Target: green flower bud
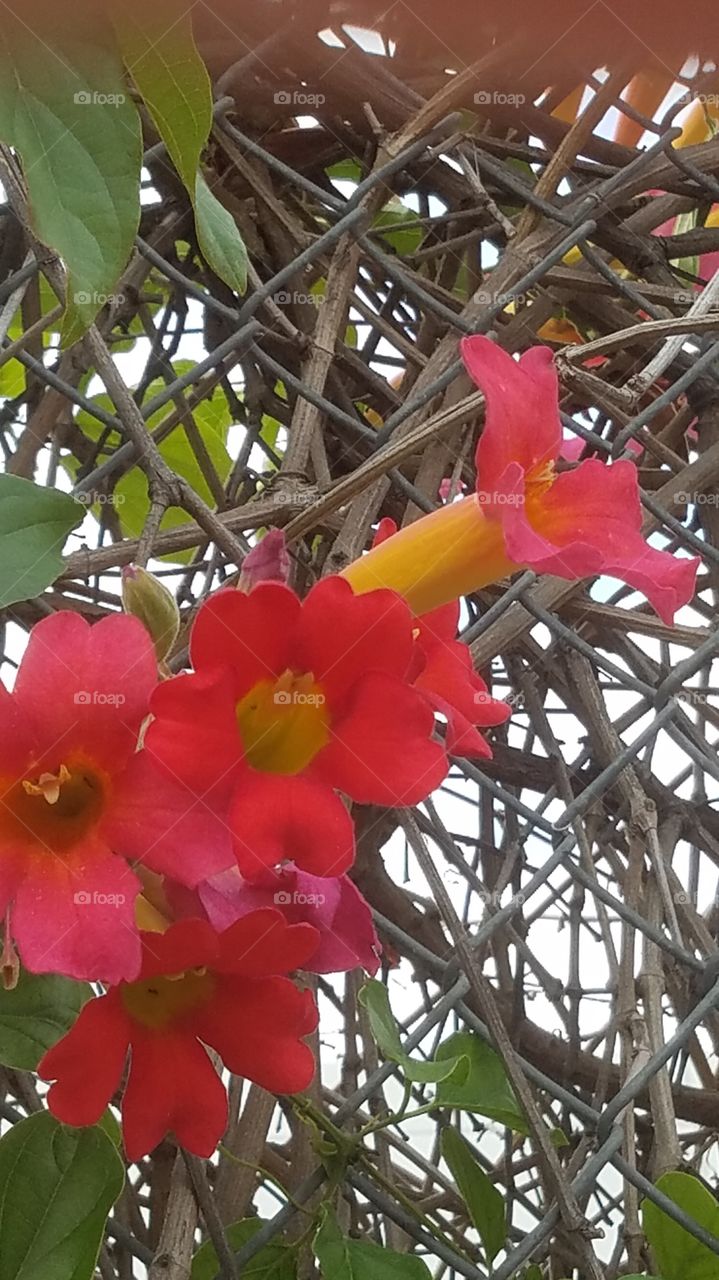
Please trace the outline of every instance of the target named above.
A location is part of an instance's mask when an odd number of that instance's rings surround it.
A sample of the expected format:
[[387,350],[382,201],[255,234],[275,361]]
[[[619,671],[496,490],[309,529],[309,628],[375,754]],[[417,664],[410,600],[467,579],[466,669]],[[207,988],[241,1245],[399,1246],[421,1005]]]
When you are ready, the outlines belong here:
[[133,565],[128,565],[122,569],[122,601],[125,612],[138,618],[149,632],[154,644],[158,662],[162,662],[170,651],[179,632],[180,616],[174,596],[160,580],[144,569]]

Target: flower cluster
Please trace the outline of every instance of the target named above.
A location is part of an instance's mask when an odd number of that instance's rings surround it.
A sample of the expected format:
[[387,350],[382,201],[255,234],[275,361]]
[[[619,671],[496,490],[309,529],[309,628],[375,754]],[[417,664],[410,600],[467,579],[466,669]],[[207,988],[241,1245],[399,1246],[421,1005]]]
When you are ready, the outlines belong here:
[[325,577],[302,600],[286,583],[290,560],[276,531],[245,564],[239,588],[223,588],[200,607],[191,631],[189,670],[173,676],[163,662],[178,630],[166,592],[143,570],[128,574],[126,604],[136,616],[110,616],[91,627],[74,611],[55,614],[34,627],[11,694],[0,687],[0,903],[6,922],[5,956],[16,950],[26,969],[96,982],[104,991],[84,1006],[73,1029],[46,1053],[37,1070],[51,1084],[47,1105],[63,1122],[92,1124],[122,1089],[123,1135],[128,1158],[140,1159],[169,1132],[198,1155],[210,1155],[227,1124],[226,1092],[210,1049],[224,1067],[276,1092],[302,1091],[312,1079],[317,1011],[305,974],[378,969],[380,952],[370,909],[350,877],[355,854],[354,805],[397,807],[418,804],[444,781],[452,755],[491,756],[484,730],[504,723],[510,708],[493,698],[457,635],[460,596],[525,565],[570,578],[609,572],[644,591],[665,618],[691,596],[696,564],[648,547],[640,535],[635,464],[584,461],[573,471],[554,473],[562,445],[556,381],[546,350],[530,350],[519,365],[483,337],[464,341],[465,364],[486,393],[486,420],[478,451],[478,490],[400,532],[383,520],[373,550],[339,576]]
[[[369,907],[348,876],[356,852],[351,804],[412,805],[427,797],[447,774],[449,749],[486,754],[490,750],[473,725],[500,723],[509,711],[490,697],[454,636],[455,622],[445,617],[418,627],[403,598],[388,589],[357,595],[342,578],[325,578],[302,601],[285,583],[250,574],[249,590],[225,589],[209,599],[198,612],[190,639],[191,671],[175,676],[158,672],[158,652],[149,633],[154,615],[150,577],[132,574],[140,617],[112,616],[91,627],[75,612],[55,614],[34,627],[12,693],[1,690],[0,831],[4,846],[0,883],[7,938],[28,970],[100,982],[107,992],[85,1006],[75,1026],[40,1062],[39,1073],[53,1083],[47,1099],[52,1112],[71,1124],[95,1122],[122,1083],[129,1050],[130,1066],[123,1097],[123,1130],[127,1155],[136,1160],[170,1131],[193,1152],[208,1154],[226,1124],[225,1089],[203,1045],[216,1050],[225,1066],[275,1091],[301,1091],[311,1080],[314,1058],[304,1039],[316,1026],[315,1002],[297,972],[336,973],[360,966],[375,973],[380,951]],[[446,742],[436,731],[435,710],[447,717]]]

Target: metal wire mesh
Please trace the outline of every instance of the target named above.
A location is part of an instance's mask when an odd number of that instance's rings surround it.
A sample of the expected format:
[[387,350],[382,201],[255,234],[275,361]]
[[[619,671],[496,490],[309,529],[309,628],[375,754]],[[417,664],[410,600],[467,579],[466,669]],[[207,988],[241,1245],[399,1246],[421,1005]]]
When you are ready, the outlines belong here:
[[[146,200],[136,253],[92,341],[62,355],[41,341],[53,322],[38,309],[40,274],[57,267],[18,238],[20,256],[0,283],[0,365],[16,358],[26,369],[25,389],[2,405],[2,444],[8,471],[57,479],[70,450],[80,462],[75,489],[95,504],[94,542],[73,551],[55,589],[6,613],[24,627],[58,606],[96,617],[118,606],[118,569],[137,559],[174,576],[186,625],[209,590],[233,577],[256,532],[272,524],[286,529],[299,590],[363,552],[380,515],[402,522],[437,506],[440,481],[469,482],[482,409],[456,358],[461,334],[489,331],[511,352],[525,349],[552,318],[584,339],[559,351],[565,426],[597,457],[633,457],[639,465],[647,525],[661,546],[703,558],[697,598],[669,628],[627,587],[520,577],[467,599],[464,636],[496,696],[510,696],[516,713],[482,768],[457,759],[444,790],[414,813],[359,810],[356,881],[375,910],[406,1051],[427,1055],[454,1029],[472,1029],[495,1046],[544,1133],[561,1130],[559,1145],[516,1137],[475,1115],[460,1122],[509,1207],[510,1245],[488,1273],[460,1194],[440,1159],[439,1134],[449,1115],[438,1110],[377,1132],[341,1178],[341,1215],[355,1233],[425,1257],[434,1275],[506,1278],[547,1260],[551,1276],[613,1276],[647,1267],[638,1204],[649,1195],[719,1254],[719,1245],[651,1185],[664,1170],[685,1166],[710,1179],[716,1171],[717,946],[716,868],[719,857],[715,605],[719,487],[716,277],[703,280],[695,256],[719,250],[719,229],[703,225],[719,191],[719,142],[677,150],[672,113],[649,127],[656,141],[634,153],[593,130],[614,104],[625,80],[596,81],[583,115],[567,126],[541,106],[482,103],[483,62],[417,87],[345,33],[343,47],[298,48],[290,30],[218,75],[210,167],[214,188],[235,216],[251,252],[250,292],[238,299],[207,270],[193,244],[186,201],[158,144],[146,152]],[[210,1232],[229,1276],[272,1238],[298,1239],[329,1173],[302,1124],[234,1081],[231,1125],[219,1163],[177,1165],[166,1220]],[[320,980],[324,1076],[314,1096],[334,1125],[351,1133],[398,1097],[394,1065],[378,1061],[352,973],[343,984]],[[147,1211],[167,1194],[174,1152],[169,1148],[141,1166],[110,1221],[101,1274],[181,1275]],[[227,397],[237,426],[234,466],[226,483],[217,474],[193,415],[214,396]],[[156,447],[183,430],[213,503],[192,499],[186,486],[168,490]],[[114,495],[127,472],[140,466],[149,481],[150,513],[138,538],[124,537]],[[2,1115],[11,1121],[39,1104],[30,1078],[5,1070]],[[221,1226],[255,1206],[270,1220],[234,1257]],[[4,155],[6,245],[25,211],[12,156]],[[142,356],[138,378],[124,378],[128,334]],[[108,356],[131,391],[129,406],[108,382]],[[105,382],[111,408],[98,406],[89,374]],[[179,524],[160,525],[168,503],[183,513]],[[685,231],[654,234],[681,213]],[[191,549],[183,567],[158,560]],[[186,662],[186,629],[172,666]],[[8,333],[20,307],[23,333]],[[432,1094],[414,1086],[418,1109]]]

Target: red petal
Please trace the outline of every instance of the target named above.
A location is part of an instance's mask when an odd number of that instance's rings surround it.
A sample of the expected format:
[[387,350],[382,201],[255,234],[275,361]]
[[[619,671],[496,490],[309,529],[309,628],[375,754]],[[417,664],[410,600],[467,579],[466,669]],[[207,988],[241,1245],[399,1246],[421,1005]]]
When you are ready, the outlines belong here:
[[313,767],[327,782],[359,802],[394,806],[419,803],[441,783],[446,775],[447,761],[441,746],[431,740],[434,724],[433,714],[420,692],[408,687],[398,680],[380,673],[370,672],[356,684],[345,717],[332,726],[333,738],[317,757]]
[[300,992],[289,979],[281,977],[250,979],[227,978],[218,986],[211,1006],[206,1007],[198,1021],[198,1033],[204,1041],[218,1051],[229,1070],[253,1081],[271,1092],[292,1093],[306,1089],[314,1075],[315,1065],[312,1051],[301,1039],[317,1026],[317,1010],[310,991]]
[[179,1144],[196,1155],[206,1158],[212,1154],[227,1125],[227,1102],[225,1090],[204,1048],[192,1037],[178,1033],[143,1035],[133,1041],[130,1072],[122,1109],[123,1138],[128,1161],[135,1162],[154,1149],[166,1134],[173,1132]]
[[229,669],[220,669],[197,674],[183,674],[161,683],[150,702],[154,718],[145,735],[145,747],[175,779],[187,786],[199,797],[221,784],[231,786],[235,771],[241,763],[242,749],[235,713],[234,679]]
[[201,608],[192,631],[190,649],[193,666],[200,672],[224,664],[231,668],[235,682],[234,693],[238,700],[258,681],[279,676],[292,662],[294,628],[298,620],[301,606],[294,592],[280,583],[260,583],[248,594],[232,589],[222,591],[208,600]]
[[136,745],[139,729],[148,709],[150,695],[157,682],[157,665],[152,641],[142,624],[135,618],[115,614],[91,626],[75,612],[64,611],[42,620],[33,629],[16,679],[14,695],[21,714],[31,724],[43,753],[50,753],[56,767],[72,749],[81,748],[94,761],[112,773],[123,767]]
[[144,750],[136,754],[113,788],[111,809],[101,828],[110,843],[123,856],[191,887],[235,863],[231,834],[227,822],[229,803],[220,793],[216,804],[209,804],[210,796],[198,800],[190,789],[173,780],[155,764],[149,752]]
[[327,577],[312,588],[303,605],[292,660],[295,671],[311,671],[328,699],[332,717],[338,712],[356,682],[365,672],[374,670],[402,678],[408,670],[412,652],[412,615],[401,596],[388,590],[379,590],[355,596],[349,583],[338,577]]
[[[18,778],[26,775],[29,762],[39,754],[31,726],[25,713],[20,707],[14,697],[0,683],[0,778],[14,781]],[[4,793],[8,785],[6,781],[0,794]]]
[[568,578],[601,573],[615,577],[641,591],[666,623],[672,623],[676,610],[692,600],[699,559],[679,557],[650,547],[641,535],[641,513],[635,464],[623,460],[609,466],[590,458],[572,472],[562,473],[537,505],[539,510],[532,517],[545,553],[527,562],[536,570]]
[[235,922],[220,937],[220,958],[217,966],[220,971],[252,978],[264,976],[288,974],[303,966],[318,948],[319,932],[308,923],[289,924],[280,910],[270,908],[251,912]]
[[188,968],[204,966],[215,967],[219,953],[217,933],[207,921],[200,919],[183,919],[173,924],[163,933],[143,932],[142,937],[142,960],[141,975],[142,979],[153,976],[180,973]]
[[84,1006],[71,1030],[44,1055],[37,1068],[38,1075],[44,1080],[55,1081],[48,1093],[47,1100],[50,1111],[63,1123],[80,1126],[97,1123],[120,1084],[130,1040],[130,1025],[116,991],[103,997],[90,999]]
[[485,397],[485,424],[477,451],[478,491],[494,492],[504,472],[511,463],[518,463],[525,473],[558,457],[563,435],[558,408],[558,382],[551,351],[544,347],[531,347],[518,362],[490,339],[479,335],[461,339],[461,354],[468,372]]
[[235,853],[241,873],[251,879],[263,869],[291,860],[304,869],[318,875],[339,875],[350,866],[354,857],[354,827],[350,816],[338,796],[327,785],[303,775],[283,776],[248,771],[236,792],[230,815],[230,824],[235,837]]

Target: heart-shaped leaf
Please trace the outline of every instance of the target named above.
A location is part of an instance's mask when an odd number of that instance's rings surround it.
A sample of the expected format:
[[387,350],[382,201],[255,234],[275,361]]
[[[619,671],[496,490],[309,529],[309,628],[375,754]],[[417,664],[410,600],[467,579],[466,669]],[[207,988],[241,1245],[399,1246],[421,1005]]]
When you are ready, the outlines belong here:
[[18,1123],[0,1139],[0,1238],[2,1245],[0,1275],[6,1280],[92,1280],[108,1212],[123,1188],[124,1167],[109,1137],[97,1126],[74,1128],[63,1126],[48,1112],[39,1112]]
[[73,498],[54,489],[40,487],[29,481],[12,475],[0,475],[0,607],[31,598],[43,591],[55,580],[63,566],[62,550],[68,535],[84,518],[84,509]]

